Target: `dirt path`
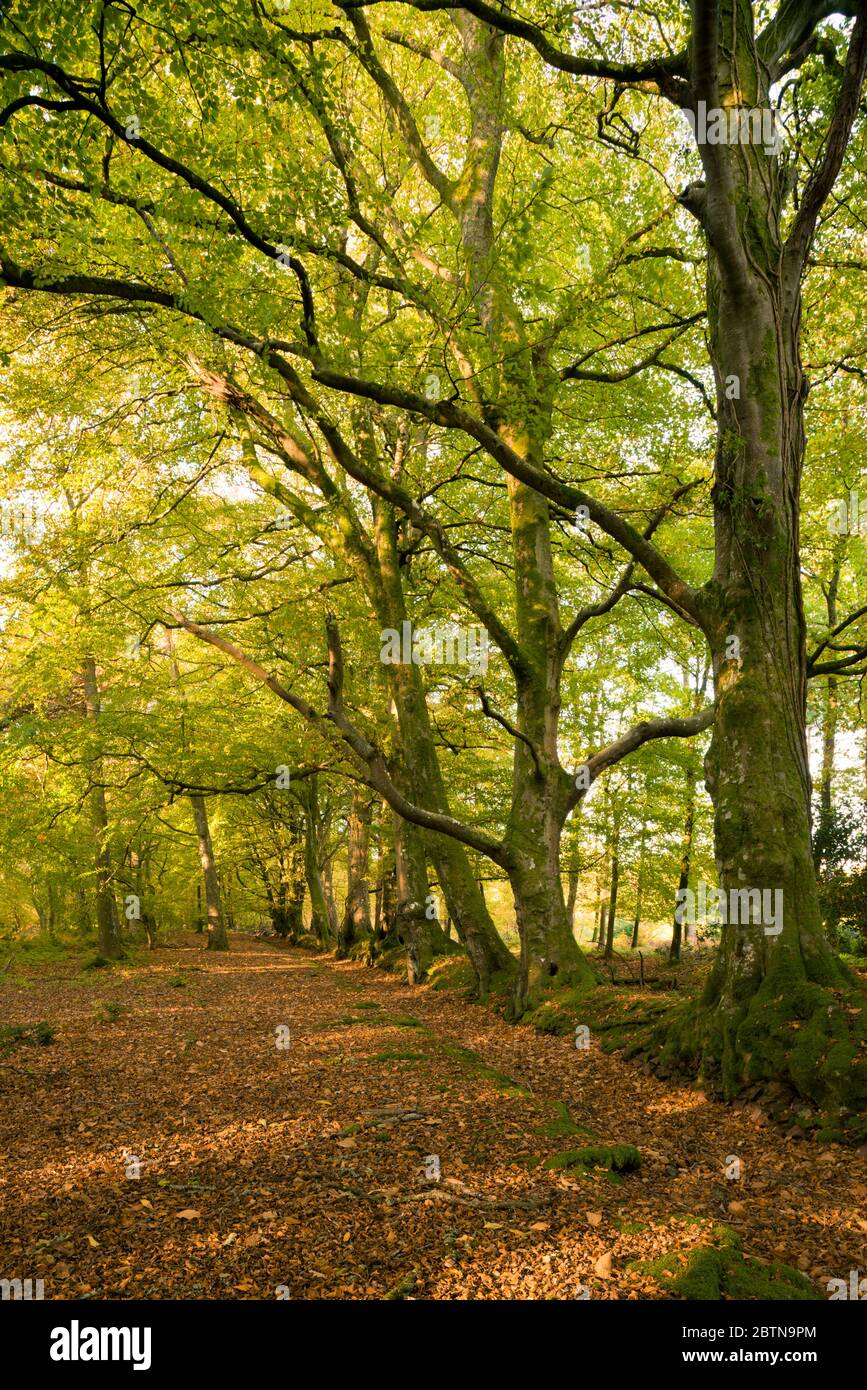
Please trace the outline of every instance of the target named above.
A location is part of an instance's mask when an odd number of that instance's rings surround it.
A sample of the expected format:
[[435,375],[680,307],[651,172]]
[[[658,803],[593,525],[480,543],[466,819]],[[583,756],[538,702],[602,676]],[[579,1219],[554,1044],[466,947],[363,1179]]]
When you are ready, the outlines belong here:
[[[51,1046],[19,1045],[0,1060],[0,1277],[43,1277],[46,1298],[276,1298],[356,1298],[406,1295],[425,1298],[600,1298],[660,1297],[657,1281],[627,1265],[693,1246],[712,1223],[724,1221],[740,1233],[746,1255],[795,1265],[819,1285],[865,1266],[865,1160],[842,1149],[783,1140],[753,1109],[734,1111],[643,1075],[633,1064],[501,1022],[486,1009],[356,966],[238,938],[227,957],[210,957],[191,944],[159,950],[142,965],[76,976],[72,966],[30,974],[27,988],[0,979],[0,1023],[50,1021],[57,1033]],[[644,1156],[641,1168],[614,1183],[603,1170],[584,1176],[545,1169],[539,1161],[589,1141],[551,1133],[555,1101],[601,1140],[634,1143]],[[740,1182],[726,1181],[723,1169],[732,1154],[743,1164]]]

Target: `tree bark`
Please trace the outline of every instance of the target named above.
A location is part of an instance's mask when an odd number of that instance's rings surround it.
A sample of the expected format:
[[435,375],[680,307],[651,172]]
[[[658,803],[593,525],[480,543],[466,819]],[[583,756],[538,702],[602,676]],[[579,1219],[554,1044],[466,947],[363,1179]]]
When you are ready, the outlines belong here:
[[207,923],[207,933],[206,950],[228,950],[229,945],[222,907],[221,897],[206,805],[203,796],[196,794],[189,797],[193,813],[203,878]]
[[619,841],[615,840],[612,849],[611,874],[611,880],[607,919],[607,928],[605,940],[604,959],[610,959],[613,955],[613,949],[619,882]]
[[370,830],[372,807],[370,799],[357,785],[353,790],[348,818],[347,889],[344,911],[339,930],[337,955],[338,959],[346,958],[355,943],[371,937],[369,870]]
[[[492,977],[501,972],[512,973],[515,969],[514,958],[500,937],[472,871],[465,847],[450,837],[422,831],[422,841],[436,873],[450,915],[475,971],[480,997],[486,997]],[[410,786],[420,804],[447,815],[451,812],[432,731],[423,681],[418,667],[412,663],[397,663],[384,666],[399,728],[403,760]],[[379,613],[384,626],[400,631],[407,615],[399,563],[394,508],[380,499],[374,499],[375,541],[381,589]]]
[[639,932],[643,901],[647,822],[643,818],[640,835],[639,857],[637,871],[636,898],[635,912],[631,936],[630,948],[634,950],[639,946]]
[[395,919],[395,931],[406,952],[407,981],[411,985],[419,984],[425,979],[435,954],[445,951],[445,939],[438,921],[429,917],[427,913],[428,890],[425,855],[421,836],[415,826],[395,814],[394,818],[395,873],[397,896]]
[[[828,148],[804,191],[786,242],[780,234],[787,189],[780,159],[756,143],[699,147],[708,182],[682,198],[703,224],[708,240],[707,298],[711,355],[716,383],[718,424],[714,489],[715,563],[713,579],[702,593],[702,624],[711,645],[716,691],[716,718],[704,772],[714,806],[715,852],[719,882],[727,900],[744,888],[782,894],[782,931],[753,920],[722,925],[719,951],[698,1011],[665,1038],[662,1059],[689,1056],[730,1095],[747,1080],[785,1075],[800,1091],[826,1101],[852,1090],[854,1069],[840,1066],[830,1040],[850,1027],[827,990],[847,986],[851,979],[823,937],[812,854],[806,726],[806,653],[799,552],[799,494],[804,455],[803,407],[808,388],[800,359],[801,277],[819,211],[837,171],[864,80],[865,15],[858,14]],[[756,60],[752,5],[726,0],[717,10],[695,7],[692,94],[712,108],[728,104],[768,108],[768,69]]]
[[[695,813],[696,777],[694,769],[690,765],[686,775],[686,800],[680,869],[676,902],[684,903],[683,890],[688,890],[691,867]],[[669,962],[678,963],[681,957],[683,927],[682,920],[683,912],[676,910],[673,922],[672,935],[669,953]]]
[[[95,843],[95,865],[96,907],[99,954],[109,960],[122,958],[123,952],[114,883],[111,853],[109,841],[109,825],[105,792],[102,785],[103,773],[102,757],[98,757],[91,766],[91,778],[94,783],[89,797],[91,820]],[[97,721],[100,713],[100,701],[95,658],[86,657],[83,670],[83,684],[87,719]]]

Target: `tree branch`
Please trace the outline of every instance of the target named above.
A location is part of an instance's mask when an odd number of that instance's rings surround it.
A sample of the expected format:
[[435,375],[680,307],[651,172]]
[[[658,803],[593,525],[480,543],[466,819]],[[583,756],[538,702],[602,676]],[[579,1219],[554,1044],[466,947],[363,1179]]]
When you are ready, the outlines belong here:
[[365,782],[379,793],[399,816],[423,828],[442,833],[467,845],[507,870],[511,863],[509,855],[502,843],[448,816],[428,811],[407,800],[391,780],[383,753],[351,724],[344,710],[342,696],[343,661],[338,632],[333,617],[329,616],[326,624],[329,652],[329,709],[327,715],[322,714],[257,663],[227,638],[177,612],[171,612],[172,620],[191,634],[228,655],[298,713],[309,724],[328,739],[333,740],[336,729],[340,742],[365,774]]

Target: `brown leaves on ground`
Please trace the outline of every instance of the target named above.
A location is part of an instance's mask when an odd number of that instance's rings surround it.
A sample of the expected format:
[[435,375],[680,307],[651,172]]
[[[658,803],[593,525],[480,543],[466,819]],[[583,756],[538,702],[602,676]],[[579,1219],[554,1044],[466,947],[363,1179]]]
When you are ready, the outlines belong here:
[[[50,1047],[17,1049],[0,1064],[0,1277],[43,1277],[46,1298],[576,1298],[659,1298],[660,1287],[628,1265],[689,1248],[721,1220],[737,1229],[748,1257],[794,1265],[819,1285],[864,1265],[865,1163],[851,1152],[790,1141],[749,1113],[711,1103],[699,1092],[654,1080],[620,1059],[507,1024],[455,995],[409,988],[393,976],[238,937],[226,957],[202,954],[197,943],[158,950],[144,965],[114,968],[109,979],[31,975],[27,990],[0,981],[3,1021],[51,1020],[58,1033]],[[637,1144],[644,1165],[615,1185],[604,1171],[548,1170],[539,1161],[585,1142],[540,1134],[553,1118],[552,1102],[566,1103],[575,1121],[603,1140]],[[125,1007],[112,1022],[95,1019],[94,1003],[107,995]],[[741,1181],[725,1181],[730,1155],[741,1161]],[[278,1043],[280,1024],[290,1027],[290,1047]],[[183,966],[186,989],[171,986]]]

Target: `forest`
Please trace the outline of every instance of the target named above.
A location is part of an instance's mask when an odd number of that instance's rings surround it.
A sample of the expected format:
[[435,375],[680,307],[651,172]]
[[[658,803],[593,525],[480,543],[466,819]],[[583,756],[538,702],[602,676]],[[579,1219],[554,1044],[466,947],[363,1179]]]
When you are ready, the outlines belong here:
[[3,0],[0,24],[0,1282],[3,1300],[580,1300],[684,1303],[867,1300],[867,473],[860,453],[867,421],[867,2],[860,0],[167,0]]

